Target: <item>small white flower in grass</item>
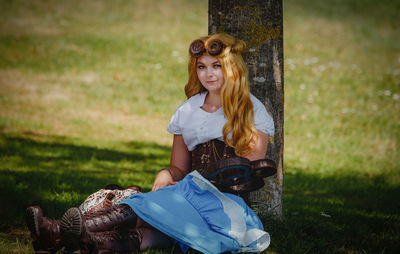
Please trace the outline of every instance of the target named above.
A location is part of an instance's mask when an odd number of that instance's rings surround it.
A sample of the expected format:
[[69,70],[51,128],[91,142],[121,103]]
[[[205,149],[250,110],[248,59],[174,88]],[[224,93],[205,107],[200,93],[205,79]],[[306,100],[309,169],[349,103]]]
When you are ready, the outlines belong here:
[[313,74],[314,73],[318,73],[318,68],[314,67],[312,69]]
[[94,83],[92,82],[96,81],[97,77],[97,75],[93,73],[88,73],[87,75],[83,76],[83,80],[87,83]]
[[287,58],[289,59],[286,59],[286,63],[289,64],[293,64],[294,62],[295,61],[291,58]]
[[321,212],[320,215],[327,218],[331,218],[332,216],[323,212]]
[[391,96],[391,91],[389,90],[385,90],[384,93],[385,96]]
[[350,112],[350,109],[348,108],[344,108],[340,111],[344,114],[346,114]]
[[393,76],[397,76],[400,75],[400,69],[397,69],[393,71]]
[[332,68],[336,67],[340,67],[341,64],[340,63],[335,61],[332,61],[328,63],[328,66]]
[[179,52],[175,50],[173,51],[172,51],[171,55],[175,57],[179,55]]
[[304,61],[304,65],[308,66],[309,64],[310,66],[311,62],[309,59],[305,59]]
[[154,68],[157,70],[161,69],[162,65],[161,67],[161,64],[158,64],[158,63],[154,65]]
[[311,63],[314,64],[318,63],[319,62],[319,58],[315,57],[314,56],[311,60]]
[[307,87],[306,86],[305,84],[300,84],[300,89],[303,90]]
[[320,66],[312,68],[312,71],[315,73],[321,73],[322,72],[327,68],[323,65]]
[[393,99],[395,100],[399,100],[400,99],[400,95],[396,93],[394,94],[393,95]]
[[376,111],[377,109],[378,111],[378,106],[375,104],[372,105],[372,110]]

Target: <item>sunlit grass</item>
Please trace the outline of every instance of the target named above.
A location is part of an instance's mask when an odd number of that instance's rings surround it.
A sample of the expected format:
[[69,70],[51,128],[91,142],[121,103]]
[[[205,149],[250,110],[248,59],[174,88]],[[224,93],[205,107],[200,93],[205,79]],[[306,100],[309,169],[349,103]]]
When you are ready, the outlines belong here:
[[[184,99],[183,87],[186,81],[187,46],[193,38],[207,33],[207,1],[0,1],[0,151],[0,195],[1,199],[0,253],[31,253],[30,239],[23,221],[23,209],[30,204],[40,204],[48,216],[58,219],[69,206],[76,206],[92,192],[111,183],[127,186],[135,183],[148,191],[158,170],[169,164],[171,137],[165,130],[171,114]],[[399,4],[395,1],[346,0],[316,1],[284,1],[285,109],[284,222],[263,218],[266,229],[273,236],[269,253],[395,253],[399,248],[400,208],[397,200],[400,193],[400,116],[400,43]]]
[[[334,174],[339,170],[352,174],[357,173],[392,174],[394,170],[400,168],[399,160],[398,145],[400,138],[400,119],[398,115],[400,108],[400,47],[392,42],[399,40],[398,27],[392,25],[397,22],[391,19],[379,19],[379,24],[374,26],[370,23],[377,20],[365,15],[364,11],[372,11],[367,14],[377,15],[376,11],[384,6],[373,7],[356,1],[347,5],[340,1],[332,3],[315,2],[314,8],[308,8],[303,5],[294,3],[286,8],[299,14],[286,16],[286,42],[285,76],[286,98],[286,162],[294,168],[306,164],[308,169],[323,173]],[[384,7],[389,13],[393,11],[388,7]],[[368,26],[368,34],[363,34]],[[338,9],[332,10],[335,3]]]
[[282,242],[272,244],[283,253],[396,253],[399,249],[399,206],[395,200],[400,193],[400,156],[399,152],[400,128],[400,46],[394,42],[399,40],[399,22],[391,17],[398,8],[397,3],[377,5],[367,1],[335,1],[331,2],[313,1],[311,5],[287,0],[285,20],[285,157],[284,205],[286,209],[286,225],[272,224],[270,228]]

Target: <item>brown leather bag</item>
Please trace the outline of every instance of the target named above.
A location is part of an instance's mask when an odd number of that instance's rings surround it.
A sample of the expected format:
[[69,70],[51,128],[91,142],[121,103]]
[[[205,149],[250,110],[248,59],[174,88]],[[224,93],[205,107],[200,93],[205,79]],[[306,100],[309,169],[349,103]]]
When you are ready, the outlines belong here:
[[246,193],[256,190],[262,187],[264,184],[263,178],[276,174],[276,165],[274,161],[267,159],[262,159],[254,161],[251,161],[246,158],[238,157],[235,153],[233,147],[229,147],[223,142],[217,139],[214,139],[207,142],[200,144],[191,152],[192,170],[196,170],[217,187],[220,191],[232,193],[240,196],[247,200]]
[[232,157],[230,158],[222,159],[212,164],[200,171],[200,173],[212,183],[221,191],[236,194],[242,194],[254,191],[264,186],[263,178],[276,174],[276,165],[272,160],[266,159],[251,161],[246,158],[240,157]]
[[103,189],[101,189],[94,193],[89,196],[79,207],[79,208],[83,214],[91,214],[97,211],[102,210],[108,208],[117,203],[137,193],[142,193],[140,186],[133,186],[126,188],[113,184],[109,184]]

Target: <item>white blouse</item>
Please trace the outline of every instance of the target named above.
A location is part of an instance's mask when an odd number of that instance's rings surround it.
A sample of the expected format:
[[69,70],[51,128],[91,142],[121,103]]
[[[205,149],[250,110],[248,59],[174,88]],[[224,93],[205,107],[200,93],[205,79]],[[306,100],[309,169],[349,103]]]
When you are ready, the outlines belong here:
[[[212,113],[207,112],[200,108],[204,103],[206,96],[208,92],[203,92],[193,96],[180,105],[172,116],[167,129],[171,134],[182,135],[185,143],[191,152],[197,145],[217,138],[223,141],[223,135],[222,130],[227,120],[221,107],[216,111]],[[250,93],[250,98],[253,104],[255,127],[256,129],[265,133],[270,136],[274,136],[274,124],[272,118],[267,112],[265,106],[254,96]]]

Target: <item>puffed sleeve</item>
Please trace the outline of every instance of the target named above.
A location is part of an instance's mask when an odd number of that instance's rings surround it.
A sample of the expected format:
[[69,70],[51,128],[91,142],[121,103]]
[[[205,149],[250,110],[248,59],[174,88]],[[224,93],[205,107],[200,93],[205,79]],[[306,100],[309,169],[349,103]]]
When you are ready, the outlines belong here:
[[259,100],[255,99],[256,100],[252,100],[253,102],[254,119],[255,127],[256,129],[265,133],[269,135],[270,136],[274,136],[274,123],[272,118],[268,113],[265,107]]
[[182,134],[182,130],[181,126],[179,122],[179,120],[180,112],[179,107],[174,113],[171,118],[167,128],[167,131],[172,134],[180,135]]

